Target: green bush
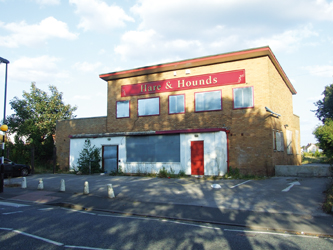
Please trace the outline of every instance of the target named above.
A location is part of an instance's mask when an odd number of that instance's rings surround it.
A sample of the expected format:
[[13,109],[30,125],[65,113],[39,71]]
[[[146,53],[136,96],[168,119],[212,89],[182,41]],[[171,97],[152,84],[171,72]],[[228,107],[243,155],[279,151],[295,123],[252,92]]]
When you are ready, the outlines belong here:
[[178,174],[179,177],[185,177],[186,175],[184,170],[180,170]]
[[321,153],[317,150],[314,154],[314,157],[321,157]]
[[168,173],[167,169],[163,166],[159,171],[158,176],[161,178],[167,178],[168,177]]
[[79,172],[80,170],[82,174],[89,174],[89,164],[91,167],[91,173],[100,173],[101,171],[100,164],[101,158],[100,154],[101,148],[96,148],[95,146],[91,146],[91,144],[90,140],[86,140],[84,146],[84,147],[80,153],[78,160],[78,166]]
[[119,175],[123,175],[124,174],[122,168],[121,164],[120,166],[119,164],[118,169],[117,171],[111,171],[109,175],[115,176]]

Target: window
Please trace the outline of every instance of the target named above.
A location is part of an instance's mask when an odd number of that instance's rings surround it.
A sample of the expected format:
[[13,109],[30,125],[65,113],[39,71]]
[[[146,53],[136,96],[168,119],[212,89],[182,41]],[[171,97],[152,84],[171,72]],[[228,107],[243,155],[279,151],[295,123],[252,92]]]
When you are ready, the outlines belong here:
[[126,136],[126,152],[127,162],[180,162],[180,137],[179,133],[174,135],[156,135],[134,136]]
[[116,108],[117,109],[116,112],[117,118],[125,118],[130,117],[130,112],[129,101],[117,101]]
[[184,113],[185,113],[185,107],[184,109],[185,103],[185,95],[171,95],[173,96],[169,96],[169,114]]
[[284,139],[282,130],[280,133],[278,130],[274,131],[273,129],[273,149],[276,151],[284,151]]
[[234,109],[243,108],[251,108],[254,106],[253,97],[253,87],[246,87],[242,88],[234,88],[233,91],[234,105]]
[[155,115],[159,115],[159,97],[154,98],[140,99],[138,101],[138,116],[146,116]]
[[288,130],[286,130],[287,140],[287,154],[292,154],[292,131]]
[[196,112],[205,111],[222,110],[222,102],[221,91],[219,90],[217,91],[205,92],[195,93],[195,110]]
[[296,153],[298,156],[299,152],[299,131],[297,130],[295,130],[295,141]]

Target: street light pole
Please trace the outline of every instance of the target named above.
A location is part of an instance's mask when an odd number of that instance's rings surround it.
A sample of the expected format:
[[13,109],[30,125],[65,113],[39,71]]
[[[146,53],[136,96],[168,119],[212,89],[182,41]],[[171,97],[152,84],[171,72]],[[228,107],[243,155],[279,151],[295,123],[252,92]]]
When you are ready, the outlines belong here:
[[6,107],[7,91],[7,78],[8,66],[9,62],[8,60],[1,57],[0,58],[0,63],[5,63],[6,65],[5,79],[5,83],[4,100],[4,107],[3,120],[3,124],[6,124]]
[[0,171],[0,193],[4,192],[3,191],[4,181],[3,183],[4,173],[4,158],[5,140],[5,133],[7,132],[8,128],[8,126],[4,124],[6,124],[6,106],[7,88],[7,74],[9,61],[8,60],[1,57],[0,58],[0,64],[3,63],[7,64],[6,65],[5,82],[4,105],[3,124],[4,125],[1,125],[0,129],[3,133],[4,132],[2,144],[2,149]]

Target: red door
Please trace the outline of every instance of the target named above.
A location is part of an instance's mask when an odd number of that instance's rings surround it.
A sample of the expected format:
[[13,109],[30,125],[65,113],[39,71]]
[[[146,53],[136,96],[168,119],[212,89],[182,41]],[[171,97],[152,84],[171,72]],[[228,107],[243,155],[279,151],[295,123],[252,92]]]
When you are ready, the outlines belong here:
[[204,141],[191,141],[191,174],[194,175],[204,175]]

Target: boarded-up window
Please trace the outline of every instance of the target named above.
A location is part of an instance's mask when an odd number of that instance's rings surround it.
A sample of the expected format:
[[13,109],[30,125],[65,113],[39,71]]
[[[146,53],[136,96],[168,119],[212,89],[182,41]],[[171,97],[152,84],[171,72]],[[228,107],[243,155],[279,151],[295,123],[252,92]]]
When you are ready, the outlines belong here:
[[280,132],[276,131],[276,145],[277,151],[281,151],[281,136]]
[[127,162],[180,162],[180,135],[178,134],[176,135],[162,135],[140,136],[130,136],[126,137],[126,146]]
[[277,131],[273,131],[273,143],[275,143],[275,150],[278,151],[284,151],[284,141],[283,132],[281,131],[282,132]]
[[277,150],[276,137],[276,132],[277,131],[273,130],[273,150],[276,151]]
[[288,154],[292,154],[292,131],[288,130],[286,130],[287,136],[287,152]]

